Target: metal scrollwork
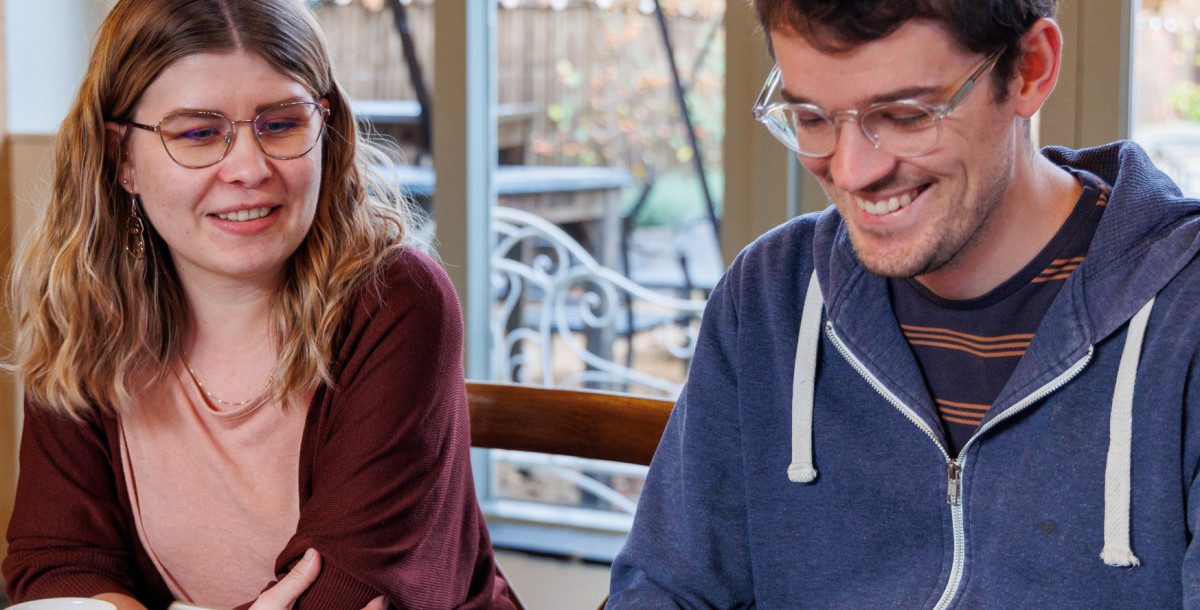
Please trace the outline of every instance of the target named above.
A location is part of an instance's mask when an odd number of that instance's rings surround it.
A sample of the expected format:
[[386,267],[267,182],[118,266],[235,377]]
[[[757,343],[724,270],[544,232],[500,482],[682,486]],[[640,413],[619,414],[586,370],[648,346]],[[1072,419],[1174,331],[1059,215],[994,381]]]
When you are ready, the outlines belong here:
[[[557,226],[525,211],[495,206],[492,223],[497,242],[492,255],[492,283],[496,300],[491,323],[493,378],[557,386],[584,386],[623,390],[634,387],[641,391],[676,396],[682,381],[631,366],[632,360],[627,354],[624,362],[613,356],[619,343],[628,355],[634,334],[653,333],[667,357],[678,359],[682,372],[692,355],[704,300],[675,298],[637,284],[615,270],[601,265],[577,242]],[[575,366],[562,366],[570,359]]]

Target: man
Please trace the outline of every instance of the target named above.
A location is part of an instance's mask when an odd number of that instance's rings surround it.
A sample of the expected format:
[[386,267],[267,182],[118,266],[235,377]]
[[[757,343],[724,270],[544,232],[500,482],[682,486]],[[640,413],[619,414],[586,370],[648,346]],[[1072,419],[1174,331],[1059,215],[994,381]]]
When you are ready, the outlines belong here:
[[627,544],[613,565],[611,608],[863,608],[1200,607],[1200,550],[1191,544],[1200,523],[1200,263],[1200,203],[1188,199],[1130,142],[1083,151],[1033,148],[1029,122],[1055,87],[1062,43],[1051,0],[754,0],[778,67],[755,113],[820,181],[835,207],[793,220],[761,237],[737,258],[710,299],[690,376],[656,454]]

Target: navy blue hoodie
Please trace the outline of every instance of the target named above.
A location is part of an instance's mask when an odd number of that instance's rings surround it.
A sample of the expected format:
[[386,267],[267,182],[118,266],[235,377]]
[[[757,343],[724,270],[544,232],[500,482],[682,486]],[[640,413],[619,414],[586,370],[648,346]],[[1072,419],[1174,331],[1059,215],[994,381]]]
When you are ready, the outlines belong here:
[[710,298],[690,375],[653,461],[629,539],[613,566],[611,608],[837,608],[1200,607],[1200,545],[1191,545],[1200,522],[1200,268],[1200,202],[1188,199],[1130,142],[1081,151],[1051,148],[1042,153],[1057,164],[1091,171],[1114,188],[1084,263],[1067,279],[1022,359],[973,438],[951,460],[935,407],[889,304],[886,281],[861,267],[837,211],[799,217],[762,237],[740,254]]

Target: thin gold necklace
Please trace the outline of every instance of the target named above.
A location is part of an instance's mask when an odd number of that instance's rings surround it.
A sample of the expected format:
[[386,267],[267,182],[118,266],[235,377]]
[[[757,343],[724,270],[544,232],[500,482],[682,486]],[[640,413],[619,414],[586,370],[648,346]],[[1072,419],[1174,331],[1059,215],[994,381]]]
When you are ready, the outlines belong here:
[[231,402],[223,400],[216,396],[205,387],[194,371],[189,359],[185,353],[184,358],[185,365],[191,377],[203,394],[216,403],[230,407],[239,407],[256,402],[263,398],[269,389],[274,375],[269,376],[261,391],[250,399],[238,402]]

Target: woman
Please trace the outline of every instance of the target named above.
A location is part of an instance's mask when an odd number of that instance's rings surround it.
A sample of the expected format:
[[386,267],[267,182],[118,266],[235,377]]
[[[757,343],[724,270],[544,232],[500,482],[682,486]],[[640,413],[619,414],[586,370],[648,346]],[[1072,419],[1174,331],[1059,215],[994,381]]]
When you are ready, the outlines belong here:
[[[366,170],[379,154],[360,139],[314,20],[295,0],[119,0],[102,25],[84,83],[59,133],[53,195],[18,264],[13,292],[21,314],[15,367],[25,385],[26,409],[17,497],[3,572],[13,601],[52,596],[100,596],[127,608],[162,607],[174,599],[217,608],[251,603],[291,567],[314,574],[313,548],[324,561],[299,603],[304,608],[358,608],[380,595],[399,607],[509,607],[473,491],[461,353],[461,318],[453,288],[439,266],[409,244],[410,217],[385,203],[399,199]],[[271,601],[288,605],[291,597],[277,591]]]

